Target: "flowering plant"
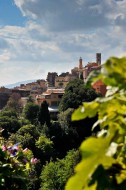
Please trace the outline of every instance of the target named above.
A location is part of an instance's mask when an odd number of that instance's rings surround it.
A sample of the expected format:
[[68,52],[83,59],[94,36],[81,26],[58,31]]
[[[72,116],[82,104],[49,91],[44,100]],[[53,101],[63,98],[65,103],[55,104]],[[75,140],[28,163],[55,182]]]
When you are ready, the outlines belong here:
[[30,171],[32,170],[33,165],[37,163],[38,161],[38,159],[33,157],[32,151],[27,148],[26,148],[23,150],[19,142],[13,145],[8,143],[4,143],[3,145],[0,145],[0,189],[5,189],[3,190],[12,189],[10,190],[17,189],[27,189],[27,183],[28,185]]

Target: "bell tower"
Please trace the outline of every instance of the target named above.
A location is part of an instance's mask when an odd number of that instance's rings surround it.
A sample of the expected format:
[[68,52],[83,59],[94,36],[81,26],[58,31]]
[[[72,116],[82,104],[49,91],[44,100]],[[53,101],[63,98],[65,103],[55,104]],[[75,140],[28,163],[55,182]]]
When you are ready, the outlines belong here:
[[82,58],[80,56],[79,63],[79,69],[83,69]]
[[96,63],[99,65],[101,65],[101,53],[96,53]]

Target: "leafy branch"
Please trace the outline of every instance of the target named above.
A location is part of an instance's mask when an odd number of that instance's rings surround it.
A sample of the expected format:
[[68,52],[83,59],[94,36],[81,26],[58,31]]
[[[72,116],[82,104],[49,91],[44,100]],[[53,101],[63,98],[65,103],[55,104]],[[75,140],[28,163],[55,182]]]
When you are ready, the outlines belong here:
[[83,119],[87,117],[91,118],[97,115],[98,119],[96,123],[94,123],[93,128],[99,125],[101,130],[96,137],[91,137],[84,141],[80,147],[80,151],[82,156],[81,162],[76,166],[75,170],[75,174],[69,179],[65,189],[68,190],[108,190],[125,189],[126,183],[126,58],[118,58],[112,57],[104,64],[98,76],[97,73],[93,73],[93,78],[89,75],[89,80],[91,84],[92,84],[98,80],[101,80],[108,88],[108,90],[105,97],[100,97],[89,103],[85,103],[81,106],[73,113],[72,118],[73,121]]

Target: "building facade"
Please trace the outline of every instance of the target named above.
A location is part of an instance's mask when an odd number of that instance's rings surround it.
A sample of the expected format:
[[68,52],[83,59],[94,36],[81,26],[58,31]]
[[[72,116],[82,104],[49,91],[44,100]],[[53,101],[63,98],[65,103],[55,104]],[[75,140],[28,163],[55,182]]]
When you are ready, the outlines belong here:
[[64,93],[64,89],[58,89],[50,88],[52,89],[48,89],[45,93],[44,91],[41,95],[36,96],[36,101],[38,105],[42,105],[40,104],[45,100],[46,100],[49,106],[52,107],[58,107],[59,104]]
[[55,78],[59,75],[55,72],[48,72],[47,79],[46,78],[48,87],[54,87],[55,85]]

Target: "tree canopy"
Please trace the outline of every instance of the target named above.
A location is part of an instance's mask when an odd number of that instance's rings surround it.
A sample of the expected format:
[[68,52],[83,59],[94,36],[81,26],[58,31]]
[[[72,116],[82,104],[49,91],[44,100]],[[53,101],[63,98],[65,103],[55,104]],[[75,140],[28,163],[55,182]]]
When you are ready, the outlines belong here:
[[43,101],[41,104],[40,110],[39,111],[38,120],[42,126],[43,125],[46,124],[49,128],[50,124],[50,116],[48,108],[48,105],[46,101]]
[[70,150],[72,151],[69,151],[64,159],[58,160],[55,162],[50,161],[50,162],[45,165],[42,172],[40,177],[41,181],[41,186],[40,190],[63,190],[65,186],[65,184],[67,180],[74,172],[74,166],[78,163],[79,159],[79,152],[74,150]]
[[10,97],[7,103],[6,108],[7,109],[15,111],[18,115],[22,110],[22,107],[21,98],[20,94],[16,93],[13,93]]
[[37,122],[38,118],[39,106],[31,102],[29,102],[29,104],[28,102],[24,108],[23,113],[24,113],[24,117],[27,119],[33,124],[36,122]]
[[82,103],[83,102],[89,102],[93,100],[97,97],[98,97],[98,95],[95,91],[95,90],[91,88],[87,88],[84,84],[83,80],[79,79],[75,79],[71,81],[70,81],[66,87],[65,90],[65,92],[59,105],[59,107],[60,111],[64,111],[68,109],[69,108],[73,108],[75,109],[79,107]]

